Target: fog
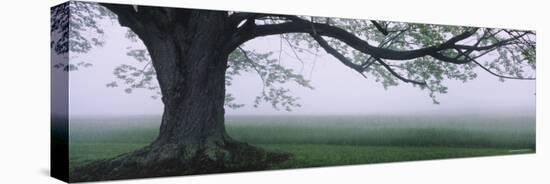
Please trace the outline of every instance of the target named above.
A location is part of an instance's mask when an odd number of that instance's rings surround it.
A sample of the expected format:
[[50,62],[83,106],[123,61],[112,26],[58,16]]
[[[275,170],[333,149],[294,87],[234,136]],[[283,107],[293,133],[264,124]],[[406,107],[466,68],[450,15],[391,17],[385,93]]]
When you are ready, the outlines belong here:
[[[281,55],[281,64],[291,68],[300,73],[307,79],[311,80],[313,90],[291,84],[285,85],[291,90],[292,94],[300,98],[299,102],[302,107],[294,108],[292,112],[278,111],[272,108],[270,104],[262,104],[257,108],[252,107],[254,98],[259,95],[262,88],[261,79],[254,73],[247,73],[234,78],[233,85],[228,87],[227,91],[235,96],[238,102],[246,105],[238,109],[226,109],[226,115],[259,115],[263,114],[272,115],[293,115],[372,114],[380,115],[417,114],[434,114],[495,113],[500,114],[535,113],[535,81],[515,80],[507,80],[501,83],[498,78],[486,72],[479,69],[477,79],[464,83],[447,79],[445,83],[448,87],[448,93],[438,95],[439,105],[433,104],[428,92],[404,83],[386,90],[372,78],[364,78],[321,50],[317,59],[310,55],[303,55],[303,64],[295,58],[289,47],[283,44],[283,51]],[[132,43],[125,38],[126,30],[115,22],[103,25],[105,33],[103,37],[106,41],[104,47],[97,47],[85,54],[70,54],[71,62],[76,63],[82,61],[92,63],[93,67],[83,68],[70,72],[69,82],[70,112],[71,116],[115,116],[138,115],[157,115],[162,113],[163,106],[160,99],[152,99],[153,91],[145,90],[136,90],[129,94],[124,92],[124,87],[112,88],[107,88],[106,84],[115,80],[112,69],[121,64],[133,64],[137,66],[144,66],[133,58],[126,55],[128,47],[137,48],[143,48],[142,43]],[[253,48],[259,50],[270,50],[279,53],[280,47],[279,36],[259,38],[245,44],[245,48]]]

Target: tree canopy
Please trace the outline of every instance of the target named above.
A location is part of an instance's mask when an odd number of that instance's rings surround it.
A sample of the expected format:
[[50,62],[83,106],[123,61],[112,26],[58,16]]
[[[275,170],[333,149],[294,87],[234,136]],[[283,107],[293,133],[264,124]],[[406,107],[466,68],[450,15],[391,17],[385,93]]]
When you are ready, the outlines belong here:
[[[235,34],[229,44],[235,48],[228,57],[229,68],[226,73],[226,85],[230,85],[234,77],[245,72],[256,72],[263,83],[263,90],[254,100],[256,106],[261,103],[269,103],[276,109],[290,110],[295,107],[299,107],[298,98],[291,95],[284,84],[292,82],[304,87],[313,89],[312,85],[299,72],[278,63],[283,44],[288,45],[295,57],[302,62],[301,56],[308,55],[317,56],[320,50],[333,56],[352,71],[369,80],[374,80],[382,84],[384,88],[405,84],[427,91],[434,103],[438,103],[436,95],[448,92],[443,80],[450,79],[466,82],[476,78],[481,70],[501,79],[535,80],[536,63],[535,52],[536,44],[534,31],[441,25],[339,18],[253,13],[226,11],[227,17]],[[135,5],[130,9],[105,8],[110,5],[85,2],[72,1],[52,8],[51,27],[52,35],[61,35],[52,38],[51,47],[58,54],[74,54],[85,53],[92,49],[103,45],[105,41],[102,36],[105,32],[100,22],[107,20],[114,21],[125,13],[154,14]],[[153,90],[156,94],[151,97],[156,98],[160,95],[159,88],[154,81],[156,73],[151,64],[151,59],[146,49],[128,49],[127,54],[145,67],[138,67],[131,63],[116,67],[113,71],[116,80],[107,84],[106,87],[122,87],[127,94],[137,89]],[[278,35],[280,39],[279,51],[261,52],[246,46],[246,42],[258,37]],[[81,61],[67,65],[59,63],[53,66],[68,71],[91,66],[89,62]],[[234,95],[226,94],[226,107],[237,108],[244,105],[236,102]],[[126,38],[138,43],[141,39],[129,28]]]

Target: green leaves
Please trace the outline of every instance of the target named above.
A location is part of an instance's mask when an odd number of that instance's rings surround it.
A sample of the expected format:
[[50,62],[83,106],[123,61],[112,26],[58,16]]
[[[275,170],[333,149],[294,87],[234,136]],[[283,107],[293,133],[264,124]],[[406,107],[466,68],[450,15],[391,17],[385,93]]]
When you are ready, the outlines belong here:
[[[352,48],[341,40],[325,36],[329,46],[341,54],[348,65],[353,66],[351,72],[359,72],[363,77],[380,82],[385,89],[406,82],[416,81],[412,85],[426,91],[435,103],[439,103],[436,98],[438,94],[446,93],[447,89],[443,81],[448,79],[466,82],[476,78],[482,69],[499,78],[534,79],[536,65],[535,32],[503,29],[469,27],[352,19],[300,16],[304,20],[299,22],[311,23],[312,27],[307,26],[311,32],[281,34],[281,42],[279,46],[281,50],[284,42],[288,44],[296,58],[302,62],[298,55],[304,53],[309,53],[321,47],[310,35],[315,33],[314,24],[323,24],[343,29],[359,38],[358,42],[365,41],[371,50],[373,45],[385,51],[409,51],[432,47],[443,48],[441,44],[458,35],[470,36],[432,54],[422,54],[411,60],[390,60],[382,58],[374,58],[366,53],[373,53],[357,48]],[[259,52],[252,49],[244,49],[242,45],[228,56],[229,67],[226,73],[226,85],[230,86],[234,77],[245,72],[252,72],[257,74],[262,82],[262,92],[254,100],[254,106],[268,102],[274,109],[283,109],[289,111],[299,106],[298,99],[283,85],[290,82],[308,88],[313,89],[309,82],[298,72],[279,64],[278,57],[271,52]],[[117,18],[114,14],[104,7],[94,3],[72,1],[53,8],[51,21],[52,35],[51,48],[58,54],[66,54],[70,52],[76,56],[89,51],[95,47],[104,46],[102,23]],[[156,91],[152,98],[158,98],[160,94],[155,80],[156,75],[147,50],[142,48],[138,49],[129,48],[127,55],[136,59],[137,63],[121,65],[114,69],[115,81],[108,83],[106,87],[124,87],[125,92],[130,93],[138,89],[146,89]],[[298,20],[284,15],[262,15],[255,19],[255,25],[281,24]],[[53,67],[69,71],[91,66],[90,63],[81,62],[69,65],[55,64]],[[225,106],[232,108],[239,108],[245,105],[237,103],[233,95],[227,93]],[[130,29],[124,37],[138,43],[139,37]],[[474,33],[473,35],[462,33]]]
[[[442,49],[433,53],[428,53],[415,59],[405,60],[391,60],[383,59],[378,62],[372,62],[377,59],[365,53],[369,52],[352,49],[341,40],[328,37],[329,46],[336,50],[353,64],[363,66],[361,73],[365,78],[374,78],[375,81],[380,82],[385,89],[391,86],[396,86],[403,82],[407,83],[411,81],[424,82],[428,85],[412,85],[427,90],[434,103],[439,104],[436,98],[437,94],[447,93],[447,87],[442,83],[446,79],[458,80],[465,82],[476,78],[481,70],[477,69],[478,65],[477,59],[482,59],[487,61],[485,65],[489,68],[488,72],[502,79],[506,78],[515,79],[534,79],[535,60],[534,59],[535,51],[534,32],[486,28],[474,28],[462,26],[453,26],[394,22],[347,19],[331,18],[322,19],[318,18],[312,18],[312,23],[324,23],[344,29],[370,45],[375,45],[379,48],[397,51],[407,51],[433,47]],[[459,40],[448,45],[447,42],[455,38]],[[372,23],[378,23],[377,29]],[[304,21],[311,18],[303,17]],[[350,69],[357,70],[354,66]],[[469,35],[467,38],[462,35]]]
[[102,6],[99,6],[95,3],[75,1],[69,2],[70,10],[70,16],[68,24],[69,28],[68,30],[69,32],[69,51],[76,53],[85,53],[89,51],[94,46],[101,46],[105,43],[102,36],[104,33],[102,26],[100,22],[106,20],[115,18],[115,15]]
[[[81,54],[86,53],[94,47],[99,47],[103,46],[105,42],[103,39],[104,32],[99,22],[109,19],[114,19],[115,15],[102,6],[99,6],[95,3],[76,1],[70,1],[51,8],[51,49],[58,55],[66,55],[71,54],[71,62]],[[75,71],[80,68],[93,66],[91,65],[93,64],[80,61],[79,63],[66,65],[62,63],[53,64],[55,69],[63,69],[63,71]]]
[[241,75],[241,72],[254,72],[259,75],[263,85],[261,93],[254,99],[254,107],[258,107],[259,104],[264,103],[269,103],[274,109],[279,110],[283,109],[290,112],[294,107],[300,107],[300,104],[296,102],[300,99],[292,95],[290,90],[284,87],[285,83],[291,82],[307,88],[313,89],[308,80],[305,79],[301,74],[297,74],[294,70],[285,67],[279,64],[278,60],[272,58],[273,54],[272,52],[260,53],[254,50],[246,50],[241,47],[230,54],[229,59],[229,67],[226,73],[227,73],[226,84],[231,85],[232,75]]
[[134,90],[139,89],[151,90],[155,93],[151,95],[151,99],[157,99],[161,96],[160,89],[156,80],[156,73],[154,69],[151,65],[150,60],[148,54],[142,56],[149,62],[145,62],[140,68],[134,65],[124,64],[117,66],[113,71],[113,75],[115,76],[116,80],[106,84],[106,87],[116,88],[117,87],[124,87],[124,92],[129,94],[133,92]]

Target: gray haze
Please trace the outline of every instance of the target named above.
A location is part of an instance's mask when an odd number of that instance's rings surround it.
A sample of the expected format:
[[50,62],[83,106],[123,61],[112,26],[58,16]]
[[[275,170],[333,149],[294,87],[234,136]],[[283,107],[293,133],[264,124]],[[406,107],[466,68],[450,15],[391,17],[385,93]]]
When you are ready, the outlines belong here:
[[[237,98],[237,103],[243,103],[247,106],[235,110],[227,109],[225,114],[232,115],[257,114],[279,114],[283,115],[302,114],[427,114],[496,113],[500,114],[519,113],[535,113],[535,81],[506,80],[505,82],[499,82],[498,78],[480,70],[478,78],[465,84],[459,81],[446,80],[449,89],[447,94],[437,95],[441,105],[434,105],[427,92],[408,84],[402,84],[396,87],[391,87],[385,90],[380,83],[375,82],[373,78],[365,79],[322,51],[319,52],[320,56],[314,60],[312,55],[304,54],[301,59],[305,61],[303,65],[295,58],[289,47],[283,44],[282,58],[281,63],[301,72],[306,79],[311,79],[314,90],[300,87],[293,84],[286,85],[292,90],[293,95],[300,97],[301,108],[295,108],[293,112],[279,111],[275,110],[268,104],[263,104],[258,108],[252,108],[252,102],[261,90],[261,82],[258,76],[253,73],[245,74],[234,79],[233,84],[227,90]],[[107,88],[106,84],[115,80],[112,69],[121,64],[134,64],[139,67],[145,65],[126,55],[128,47],[137,48],[143,48],[142,43],[132,43],[125,38],[126,28],[120,27],[117,22],[108,23],[104,26],[106,44],[102,47],[98,47],[83,55],[71,55],[72,62],[86,61],[94,66],[70,72],[70,115],[75,116],[84,116],[161,114],[163,105],[159,99],[155,100],[150,97],[155,92],[146,90],[136,90],[130,94],[126,94],[123,87],[115,88]],[[267,50],[274,51],[278,58],[279,48],[279,36],[258,38],[244,45],[245,47],[263,51]]]

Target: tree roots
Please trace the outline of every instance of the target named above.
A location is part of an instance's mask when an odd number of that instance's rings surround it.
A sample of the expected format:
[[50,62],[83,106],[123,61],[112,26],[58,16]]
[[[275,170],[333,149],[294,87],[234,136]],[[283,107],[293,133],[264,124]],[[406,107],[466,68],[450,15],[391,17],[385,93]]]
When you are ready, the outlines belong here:
[[289,158],[289,154],[272,152],[243,143],[231,141],[224,141],[223,143],[197,144],[161,144],[159,147],[152,144],[136,151],[120,155],[114,158],[96,161],[80,167],[75,168],[70,171],[69,178],[70,182],[76,182],[110,180],[140,178],[170,176],[233,172],[260,170],[266,170],[273,164],[285,161]]

